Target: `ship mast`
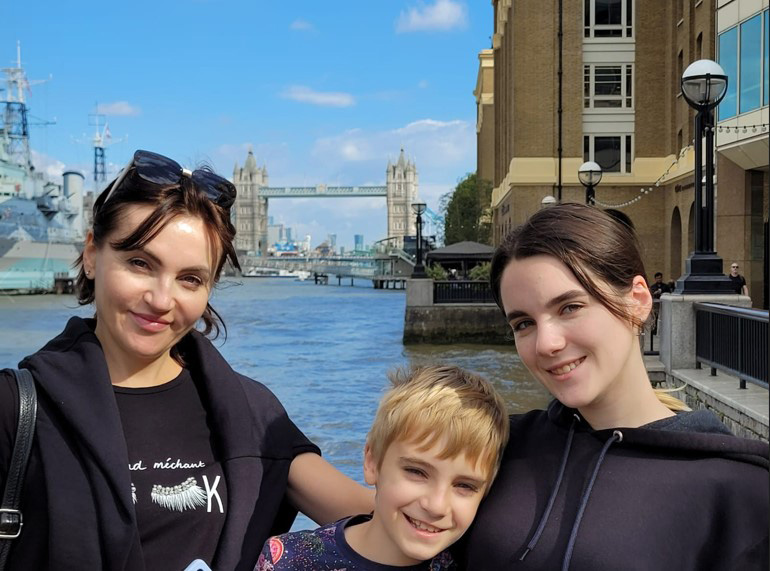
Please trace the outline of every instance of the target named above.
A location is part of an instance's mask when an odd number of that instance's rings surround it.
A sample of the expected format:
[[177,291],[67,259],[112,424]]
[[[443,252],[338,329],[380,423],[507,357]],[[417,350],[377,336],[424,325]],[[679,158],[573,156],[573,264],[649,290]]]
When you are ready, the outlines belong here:
[[93,175],[94,179],[94,192],[98,192],[98,190],[106,180],[106,168],[105,151],[107,147],[125,140],[128,136],[124,136],[116,139],[112,137],[106,117],[106,114],[100,112],[101,106],[97,102],[94,112],[89,114],[89,125],[94,126],[95,130],[91,142],[93,147],[94,155]]
[[[98,112],[98,104],[95,112],[89,115],[89,123],[95,127],[95,131],[92,142],[94,153],[94,164],[93,168],[94,186],[94,193],[100,188],[100,183],[104,182],[106,178],[105,147],[106,139],[110,138],[109,129],[105,119],[105,115]],[[104,128],[101,127],[101,121],[104,121]]]
[[21,59],[20,42],[17,42],[17,54],[16,67],[10,67],[2,69],[6,76],[5,99],[0,101],[3,107],[1,117],[2,123],[0,127],[2,149],[5,156],[9,161],[27,168],[32,168],[29,144],[29,127],[27,115],[27,109],[24,98],[24,88],[29,89],[29,82],[21,66]]

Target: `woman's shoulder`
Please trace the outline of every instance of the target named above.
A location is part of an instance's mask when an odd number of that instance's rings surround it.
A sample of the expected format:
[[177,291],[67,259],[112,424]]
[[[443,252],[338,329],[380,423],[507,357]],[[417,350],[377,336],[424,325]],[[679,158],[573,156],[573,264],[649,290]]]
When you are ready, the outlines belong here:
[[250,406],[261,413],[270,413],[278,415],[285,415],[286,411],[277,396],[264,383],[237,372],[235,372],[235,376],[238,382],[243,389],[246,398]]

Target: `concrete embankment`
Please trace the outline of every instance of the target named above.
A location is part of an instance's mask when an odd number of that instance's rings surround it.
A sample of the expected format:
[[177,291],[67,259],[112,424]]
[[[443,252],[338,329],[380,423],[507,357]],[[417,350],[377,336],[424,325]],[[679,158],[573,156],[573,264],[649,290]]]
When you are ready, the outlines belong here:
[[419,343],[437,344],[454,343],[513,344],[511,331],[496,305],[482,304],[470,304],[464,305],[446,304],[429,306],[407,306],[405,315],[403,339],[404,344]]

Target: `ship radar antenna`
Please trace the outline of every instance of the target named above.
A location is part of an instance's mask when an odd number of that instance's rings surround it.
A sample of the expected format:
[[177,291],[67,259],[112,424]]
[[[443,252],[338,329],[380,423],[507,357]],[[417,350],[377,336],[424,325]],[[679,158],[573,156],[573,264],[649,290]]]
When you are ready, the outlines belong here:
[[100,106],[96,103],[94,112],[89,115],[89,125],[94,127],[94,133],[89,142],[92,144],[94,153],[93,180],[94,178],[94,192],[97,192],[100,187],[106,180],[107,173],[106,168],[105,149],[114,144],[119,143],[127,139],[127,135],[116,139],[112,137],[106,117],[105,113],[100,113]]
[[0,127],[2,152],[11,162],[28,168],[32,168],[29,140],[29,128],[28,111],[25,100],[25,89],[28,93],[32,85],[43,84],[52,78],[41,80],[29,80],[22,67],[20,40],[17,42],[17,50],[15,66],[2,68],[7,84],[4,97],[0,102],[1,109],[0,114]]

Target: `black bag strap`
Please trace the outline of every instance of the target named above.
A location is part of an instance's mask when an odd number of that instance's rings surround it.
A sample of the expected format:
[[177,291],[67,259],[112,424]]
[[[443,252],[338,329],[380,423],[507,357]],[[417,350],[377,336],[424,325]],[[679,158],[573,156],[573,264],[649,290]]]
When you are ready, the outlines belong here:
[[13,370],[17,382],[19,397],[19,414],[16,438],[0,507],[0,571],[4,569],[11,545],[11,541],[19,536],[23,525],[22,513],[19,508],[22,487],[34,435],[37,406],[37,401],[34,380],[31,373],[27,369]]

